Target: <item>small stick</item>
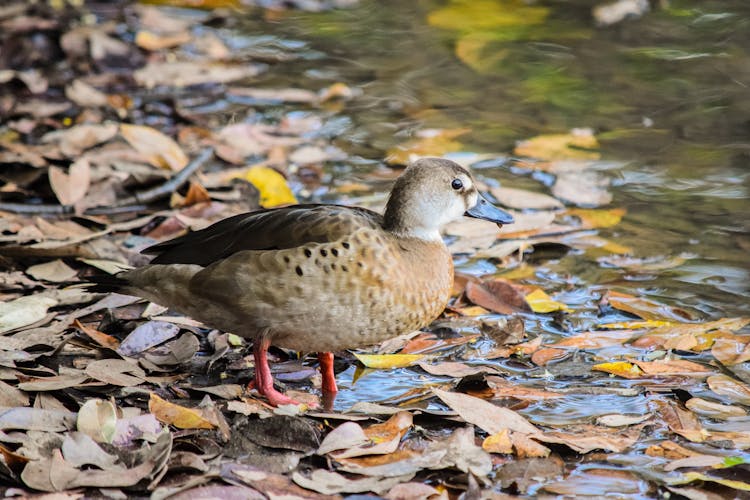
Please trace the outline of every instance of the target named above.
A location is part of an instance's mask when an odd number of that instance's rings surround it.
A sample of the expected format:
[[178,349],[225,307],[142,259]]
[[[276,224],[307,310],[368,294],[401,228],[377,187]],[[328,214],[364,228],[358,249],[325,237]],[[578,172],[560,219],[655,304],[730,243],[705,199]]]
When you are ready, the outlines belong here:
[[[109,215],[143,210],[147,208],[147,204],[170,195],[174,191],[180,187],[199,169],[208,161],[213,153],[213,148],[204,148],[201,153],[184,168],[160,186],[135,194],[118,202],[112,206],[93,207],[85,210],[84,214],[91,215]],[[72,205],[5,203],[0,202],[0,211],[4,211],[23,214],[33,214],[50,215],[71,214],[75,211]]]

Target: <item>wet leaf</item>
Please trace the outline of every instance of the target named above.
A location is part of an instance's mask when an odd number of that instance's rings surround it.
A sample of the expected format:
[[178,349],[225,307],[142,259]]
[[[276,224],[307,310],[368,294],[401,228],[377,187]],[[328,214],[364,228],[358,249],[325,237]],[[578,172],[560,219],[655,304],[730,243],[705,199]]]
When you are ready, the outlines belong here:
[[149,88],[161,85],[173,87],[183,87],[208,83],[226,83],[255,76],[262,72],[265,66],[247,63],[240,65],[233,65],[215,62],[197,61],[154,61],[134,72],[134,77],[139,84]]
[[464,363],[447,361],[434,364],[429,364],[422,362],[417,364],[429,374],[440,376],[447,376],[455,378],[462,378],[467,376],[485,373],[502,373],[497,368],[490,366],[472,365],[468,365]]
[[187,165],[189,160],[187,156],[182,150],[180,146],[172,139],[156,129],[147,126],[124,124],[120,124],[120,133],[133,148],[143,155],[146,160],[152,165],[158,168],[169,169],[173,171],[179,171]]
[[599,144],[593,133],[590,129],[575,129],[568,134],[554,134],[538,136],[518,143],[514,150],[514,154],[544,160],[579,159],[588,160],[595,160],[600,158],[600,153],[598,152]]
[[354,355],[365,367],[375,369],[384,369],[401,368],[411,366],[415,364],[424,358],[424,355],[418,354],[386,354],[374,355],[354,353]]
[[683,476],[675,480],[670,481],[670,484],[674,485],[681,484],[687,484],[696,481],[702,481],[716,483],[734,489],[742,491],[750,491],[750,482],[747,482],[738,480],[724,479],[697,472],[688,472],[683,474]]
[[592,370],[608,373],[630,379],[640,378],[643,377],[644,373],[639,367],[638,365],[628,362],[622,361],[617,362],[602,363],[592,366]]
[[49,167],[49,181],[53,191],[62,205],[72,205],[81,200],[86,194],[90,186],[91,176],[91,169],[88,160],[84,158],[80,158],[71,165],[66,173],[61,169],[55,166]]
[[673,307],[648,299],[610,290],[607,292],[606,299],[609,304],[615,308],[635,315],[646,320],[665,321],[678,321],[693,320],[693,315],[684,309]]
[[101,442],[111,443],[115,435],[117,420],[116,409],[111,402],[98,399],[89,399],[79,410],[76,422],[77,430],[91,437],[94,441]]
[[149,411],[160,421],[166,424],[174,426],[181,429],[213,429],[215,426],[202,415],[201,412],[195,409],[183,407],[167,401],[155,394],[151,392],[149,402]]
[[702,427],[696,415],[689,410],[683,408],[671,401],[666,401],[656,400],[652,402],[657,408],[659,414],[671,431],[693,442],[701,442],[705,441],[707,435],[705,430]]
[[625,208],[602,209],[584,209],[578,208],[576,209],[567,209],[566,214],[572,215],[580,219],[582,223],[582,227],[590,229],[607,228],[613,227],[620,223],[626,212]]
[[740,403],[746,405],[750,405],[750,388],[749,386],[731,378],[726,375],[721,374],[709,377],[706,381],[711,390],[716,393],[729,399],[734,402]]
[[525,296],[525,301],[531,308],[534,313],[548,313],[558,311],[568,311],[570,310],[566,304],[554,300],[550,297],[541,289],[539,287]]
[[466,295],[468,299],[474,303],[492,311],[502,314],[511,314],[518,311],[527,312],[531,312],[531,309],[525,299],[523,291],[516,287],[506,280],[498,280],[475,282],[471,281],[467,283],[466,290]]
[[552,194],[559,199],[566,202],[585,207],[595,207],[607,205],[612,201],[613,196],[607,189],[610,183],[609,179],[597,172],[591,171],[586,171],[582,172],[567,172],[558,174],[555,183],[552,187]]
[[520,210],[529,209],[543,210],[558,209],[562,209],[564,206],[560,201],[553,197],[542,193],[507,187],[493,187],[489,190],[495,198],[504,206]]
[[583,495],[601,498],[615,495],[620,496],[637,495],[647,487],[645,482],[632,472],[612,469],[591,469],[573,474],[563,480],[546,484],[542,487],[546,491],[565,496],[578,496]]
[[539,433],[538,429],[519,414],[509,409],[497,406],[478,398],[464,394],[445,391],[433,388],[433,392],[447,405],[454,410],[467,422],[475,425],[491,435],[499,433],[505,429],[526,434],[535,435]]
[[288,185],[284,177],[278,172],[272,168],[260,165],[256,165],[246,170],[242,177],[243,178],[254,185],[260,192],[260,203],[262,207],[267,208],[283,205],[296,204],[297,200]]
[[750,340],[742,337],[736,337],[732,338],[717,338],[712,347],[711,352],[714,357],[723,364],[730,366],[750,361]]
[[633,361],[642,370],[645,375],[682,375],[698,377],[704,377],[714,372],[705,366],[700,364],[684,360],[675,359],[673,360],[644,361]]
[[748,414],[746,411],[740,407],[725,405],[709,401],[701,398],[693,397],[686,402],[685,404],[688,409],[699,415],[715,419],[725,420],[734,417],[742,417]]
[[457,151],[461,149],[462,145],[454,139],[469,132],[471,130],[462,128],[460,129],[423,129],[418,131],[415,138],[390,149],[386,153],[386,162],[392,165],[406,165],[422,157],[433,156],[441,156],[447,153]]

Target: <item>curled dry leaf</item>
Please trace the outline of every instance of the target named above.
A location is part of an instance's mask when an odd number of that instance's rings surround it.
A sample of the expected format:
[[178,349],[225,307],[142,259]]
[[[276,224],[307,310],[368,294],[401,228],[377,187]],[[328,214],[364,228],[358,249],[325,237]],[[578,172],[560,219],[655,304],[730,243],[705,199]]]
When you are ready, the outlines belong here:
[[413,421],[411,413],[403,411],[393,415],[389,420],[381,424],[374,424],[365,429],[364,433],[368,440],[367,442],[347,449],[339,452],[331,453],[337,459],[349,458],[370,455],[378,455],[389,454],[395,452],[399,445],[401,439],[412,425]]
[[117,421],[116,410],[114,406],[111,402],[98,399],[90,399],[81,407],[78,413],[76,424],[78,431],[90,436],[94,441],[110,443],[115,435]]
[[159,168],[169,169],[173,171],[178,171],[183,169],[188,164],[189,159],[178,144],[174,140],[157,130],[147,126],[124,124],[120,124],[120,133],[133,148],[143,155],[146,160],[152,165]]
[[152,392],[149,401],[149,411],[160,421],[166,424],[174,426],[181,429],[213,429],[215,426],[202,415],[201,412],[195,409],[183,407],[167,401]]
[[7,302],[0,303],[0,334],[1,334],[26,326],[31,325],[38,322],[46,317],[48,309],[58,304],[58,301],[48,296],[40,294],[35,294],[21,297]]

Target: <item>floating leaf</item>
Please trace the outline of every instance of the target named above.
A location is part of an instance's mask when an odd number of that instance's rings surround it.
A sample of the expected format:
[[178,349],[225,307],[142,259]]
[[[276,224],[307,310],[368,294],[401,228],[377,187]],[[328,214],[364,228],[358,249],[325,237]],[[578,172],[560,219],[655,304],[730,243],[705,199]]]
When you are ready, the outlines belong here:
[[469,132],[470,129],[426,129],[418,132],[416,138],[408,141],[388,150],[386,154],[386,162],[393,165],[406,165],[421,157],[430,156],[441,156],[447,153],[457,151],[461,149],[462,145],[453,139]]
[[625,208],[601,209],[570,208],[565,213],[579,218],[582,222],[584,228],[589,229],[606,228],[613,227],[619,224],[626,212]]
[[629,379],[633,379],[642,377],[644,373],[638,366],[632,363],[621,361],[617,362],[613,362],[597,364],[592,367],[592,370],[599,371],[616,375]]
[[213,429],[215,426],[204,417],[201,412],[195,409],[183,407],[167,401],[163,399],[154,393],[150,393],[149,410],[159,421],[169,425],[173,425],[178,428],[183,429]]
[[599,144],[591,129],[575,129],[567,134],[559,134],[541,135],[518,143],[514,150],[514,154],[544,160],[577,159],[594,160],[600,159],[600,153],[598,152]]
[[532,292],[526,295],[525,298],[526,303],[530,306],[533,312],[538,313],[548,313],[558,311],[568,311],[570,310],[566,304],[554,300],[550,297],[541,289],[537,288]]
[[382,369],[401,368],[411,366],[422,360],[425,356],[421,354],[381,354],[377,355],[361,354],[355,353],[354,355],[365,367],[375,369]]

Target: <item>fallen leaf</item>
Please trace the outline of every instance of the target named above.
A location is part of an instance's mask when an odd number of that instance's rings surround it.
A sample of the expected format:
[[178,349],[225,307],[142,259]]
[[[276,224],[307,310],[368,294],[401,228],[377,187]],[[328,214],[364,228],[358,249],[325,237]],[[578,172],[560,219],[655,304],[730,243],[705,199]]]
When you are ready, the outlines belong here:
[[388,164],[395,165],[406,165],[422,157],[431,156],[441,156],[447,153],[457,151],[461,149],[462,145],[454,139],[469,132],[469,129],[462,128],[460,129],[424,129],[417,132],[416,137],[392,148],[387,151],[385,160]]
[[554,300],[550,297],[541,289],[538,288],[525,296],[525,300],[533,312],[538,313],[548,313],[558,311],[571,311],[566,304]]
[[54,166],[50,166],[48,173],[51,187],[61,204],[67,206],[72,205],[81,200],[86,194],[90,186],[91,175],[89,161],[85,158],[80,158],[73,163],[69,168],[67,173],[58,167]]
[[86,367],[85,373],[90,377],[108,384],[125,387],[135,386],[141,384],[144,380],[146,376],[145,372],[137,365],[120,359],[103,359],[90,362]]
[[504,187],[491,187],[490,191],[495,198],[504,206],[519,210],[535,209],[533,210],[556,210],[561,209],[565,206],[554,197],[541,193],[520,189]]
[[684,360],[676,359],[664,359],[666,360],[648,361],[633,361],[642,370],[645,375],[682,375],[698,377],[704,377],[714,372],[704,365]]
[[513,449],[513,444],[510,437],[510,431],[506,428],[497,433],[489,435],[482,443],[482,448],[489,453],[508,454],[512,453]]
[[91,437],[94,441],[101,442],[111,443],[115,434],[117,420],[116,409],[111,402],[98,399],[90,399],[83,404],[79,410],[76,423],[77,430]]
[[439,376],[447,376],[455,378],[462,378],[468,376],[486,373],[503,373],[499,370],[492,366],[472,365],[468,365],[464,363],[447,361],[443,361],[436,364],[430,364],[423,362],[417,364],[429,374]]
[[354,355],[365,367],[375,369],[384,369],[401,368],[411,366],[415,364],[424,358],[424,355],[418,354],[377,354],[375,355],[354,353]]
[[83,325],[76,319],[73,324],[84,333],[101,346],[114,350],[118,350],[120,343],[118,339],[90,327]]
[[724,365],[731,366],[750,361],[750,340],[745,337],[736,337],[732,338],[717,338],[712,347],[711,352],[714,357]]
[[182,32],[166,34],[160,34],[144,30],[140,30],[136,33],[135,44],[141,48],[150,51],[156,51],[168,48],[176,47],[189,42],[191,39],[189,32]]
[[502,314],[511,314],[518,311],[527,312],[531,312],[531,309],[525,300],[523,292],[509,282],[504,280],[496,280],[477,282],[469,281],[466,286],[466,295],[469,300],[474,303],[492,311]]
[[75,158],[85,151],[97,145],[108,141],[114,137],[117,133],[118,127],[116,124],[108,123],[99,125],[95,124],[86,124],[76,125],[67,129],[50,132],[44,135],[41,139],[43,143],[58,143],[61,151],[67,158]]
[[633,314],[646,320],[667,321],[678,321],[693,320],[693,315],[684,309],[673,307],[648,299],[610,290],[605,297],[606,301],[614,308]]
[[31,266],[26,270],[27,274],[38,280],[53,282],[57,282],[57,283],[69,281],[76,277],[77,272],[68,266],[61,260],[58,259],[56,260]]
[[[626,212],[625,208],[601,209],[593,209],[571,208],[564,213],[577,217],[581,220],[583,229],[596,229],[613,227],[619,224]],[[614,257],[609,260],[617,258],[623,260],[628,257]]]
[[169,169],[173,171],[178,171],[183,169],[188,164],[189,159],[178,144],[172,139],[161,132],[151,127],[139,125],[120,124],[120,133],[133,148],[143,155],[150,164],[158,168]]
[[710,389],[715,393],[730,399],[731,401],[746,405],[750,405],[750,387],[726,375],[721,374],[708,377],[706,381]]
[[248,169],[241,177],[255,186],[260,191],[260,205],[265,208],[269,208],[282,205],[296,204],[297,200],[288,185],[285,178],[278,172],[272,168],[260,165],[256,165]]
[[747,412],[742,408],[735,406],[725,405],[709,401],[701,398],[694,397],[685,402],[686,407],[690,410],[699,415],[715,419],[724,420],[735,417],[742,417],[747,415]]
[[351,447],[342,451],[335,452],[331,454],[336,460],[369,455],[378,455],[389,454],[395,452],[399,445],[401,439],[408,430],[413,425],[413,418],[410,412],[402,411],[391,416],[388,421],[381,424],[374,424],[363,430],[368,442]]
[[702,427],[696,415],[689,410],[681,408],[679,405],[671,401],[654,400],[653,403],[657,408],[659,414],[669,427],[671,431],[693,442],[703,442],[706,438],[706,432]]
[[610,427],[620,427],[638,424],[651,418],[652,414],[637,415],[609,414],[611,415],[603,415],[597,418],[596,423],[599,425]]
[[354,422],[345,422],[334,429],[326,435],[316,453],[322,455],[335,451],[360,446],[371,441],[364,432],[360,425]]
[[399,483],[410,480],[415,475],[412,473],[400,476],[384,478],[370,477],[366,477],[359,479],[350,479],[340,474],[322,469],[316,469],[308,475],[304,475],[299,472],[292,473],[292,480],[301,487],[327,495],[332,495],[342,493],[360,493],[372,491],[377,494],[384,493]]
[[31,431],[60,432],[70,430],[74,427],[76,420],[76,414],[68,411],[50,410],[27,407],[17,407],[0,410],[0,430],[14,429]]
[[600,371],[623,377],[629,379],[641,378],[644,374],[642,370],[636,365],[632,363],[623,361],[614,362],[602,363],[592,366],[592,371]]
[[132,356],[169,340],[176,336],[180,330],[179,326],[172,323],[161,321],[150,321],[139,326],[128,335],[121,343],[116,352],[124,356]]
[[574,129],[568,134],[557,134],[541,135],[518,143],[513,151],[515,155],[547,160],[572,159],[580,159],[595,160],[600,158],[600,153],[598,152],[599,144],[591,129]]
[[2,334],[22,327],[34,324],[46,317],[48,309],[58,304],[58,300],[39,294],[35,294],[21,297],[7,302],[0,303],[0,334]]
[[583,471],[579,471],[563,480],[547,483],[542,486],[542,490],[568,497],[576,496],[580,492],[585,491],[587,495],[596,498],[604,498],[612,496],[636,496],[649,487],[648,483],[629,471],[613,469],[598,469],[590,468]]
[[744,481],[718,478],[699,472],[687,472],[678,478],[670,481],[670,484],[674,485],[679,484],[686,484],[695,481],[701,481],[710,482],[718,484],[742,491],[750,491],[750,483]]
[[522,416],[512,410],[498,406],[478,398],[464,394],[445,391],[433,387],[432,391],[446,404],[460,415],[463,420],[480,428],[489,434],[496,434],[506,429],[521,433],[534,435],[539,434],[539,430]]
[[73,466],[79,468],[85,465],[93,465],[105,470],[110,469],[114,466],[119,459],[115,456],[107,453],[88,434],[81,432],[71,432],[66,435],[61,446],[61,451],[65,460]]
[[567,172],[558,174],[554,184],[551,190],[554,196],[566,202],[585,207],[596,207],[609,204],[612,200],[613,196],[607,189],[610,183],[609,179],[598,172],[592,171],[585,171],[583,172]]
[[150,393],[149,410],[159,421],[169,425],[173,425],[178,428],[183,429],[213,429],[215,426],[204,417],[201,412],[195,409],[183,407],[167,401],[163,399],[154,393]]
[[262,72],[266,67],[262,65],[246,63],[242,64],[232,65],[222,63],[202,61],[152,61],[142,68],[135,71],[134,76],[138,84],[150,88],[160,85],[175,87],[183,87],[208,83],[225,83],[255,76]]

